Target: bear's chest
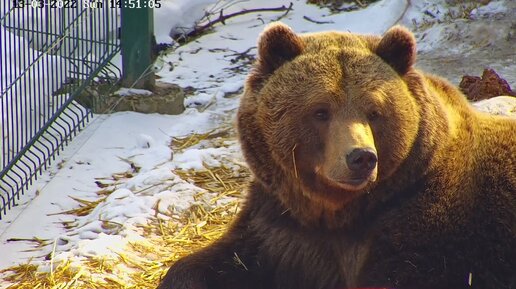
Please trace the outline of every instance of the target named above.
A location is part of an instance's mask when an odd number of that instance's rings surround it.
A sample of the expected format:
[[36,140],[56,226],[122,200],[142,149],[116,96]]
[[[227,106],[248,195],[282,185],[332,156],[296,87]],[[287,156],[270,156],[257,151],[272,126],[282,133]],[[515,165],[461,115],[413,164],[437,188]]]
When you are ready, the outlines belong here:
[[300,289],[307,288],[343,288],[355,283],[359,272],[367,256],[369,246],[367,242],[338,233],[313,230],[294,229],[282,227],[271,229],[262,246],[260,262],[270,269],[273,275],[276,288],[295,288]]

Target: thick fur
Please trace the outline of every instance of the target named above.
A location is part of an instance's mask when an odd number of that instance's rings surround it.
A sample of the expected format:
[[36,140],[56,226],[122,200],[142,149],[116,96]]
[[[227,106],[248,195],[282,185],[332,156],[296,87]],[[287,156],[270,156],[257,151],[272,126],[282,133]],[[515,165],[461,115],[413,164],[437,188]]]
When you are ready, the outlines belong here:
[[[473,110],[459,91],[445,80],[414,70],[416,52],[415,41],[411,33],[400,27],[391,28],[383,37],[337,32],[298,35],[282,24],[274,24],[267,28],[259,39],[259,58],[247,81],[238,116],[238,126],[243,152],[256,179],[250,185],[246,202],[233,225],[221,239],[210,246],[182,259],[171,267],[159,288],[194,289],[332,289],[376,286],[403,289],[516,288],[516,120],[483,114]],[[361,189],[344,189],[331,178],[348,169],[339,160],[356,142],[346,137],[350,128],[357,124],[364,128],[358,138],[367,144],[374,144],[378,157],[378,177]],[[321,119],[321,111],[331,116]]]

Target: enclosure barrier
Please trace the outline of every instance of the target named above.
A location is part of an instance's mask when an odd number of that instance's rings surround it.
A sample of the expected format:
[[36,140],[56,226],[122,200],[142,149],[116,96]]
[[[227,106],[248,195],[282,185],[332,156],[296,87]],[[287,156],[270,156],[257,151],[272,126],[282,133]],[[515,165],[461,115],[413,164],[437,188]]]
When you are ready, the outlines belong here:
[[1,117],[0,122],[1,147],[0,152],[0,218],[20,202],[20,198],[45,167],[46,168],[59,152],[86,124],[92,117],[90,110],[75,101],[76,97],[92,83],[109,83],[118,81],[121,73],[111,62],[113,58],[121,50],[118,33],[120,25],[120,8],[113,5],[116,1],[50,0],[0,0],[0,106]]

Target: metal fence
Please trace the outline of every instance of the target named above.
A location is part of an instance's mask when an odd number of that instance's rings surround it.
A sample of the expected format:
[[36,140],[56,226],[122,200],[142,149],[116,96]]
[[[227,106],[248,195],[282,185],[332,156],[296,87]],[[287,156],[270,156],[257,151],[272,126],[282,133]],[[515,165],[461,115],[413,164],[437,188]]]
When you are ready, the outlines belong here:
[[0,113],[0,146],[0,219],[10,209],[18,204],[20,197],[42,170],[46,168],[59,152],[85,125],[91,118],[91,111],[75,101],[85,88],[95,83],[113,82],[119,79],[120,73],[111,62],[113,58],[120,50],[118,31],[120,15],[120,9],[101,5],[84,8],[80,0],[0,0]]

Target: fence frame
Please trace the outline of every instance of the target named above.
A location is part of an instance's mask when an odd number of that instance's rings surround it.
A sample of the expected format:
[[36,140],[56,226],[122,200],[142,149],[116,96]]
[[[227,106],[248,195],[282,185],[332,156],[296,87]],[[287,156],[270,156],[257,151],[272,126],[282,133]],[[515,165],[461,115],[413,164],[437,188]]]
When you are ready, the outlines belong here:
[[[151,8],[128,9],[121,7],[109,7],[114,1],[103,3],[91,1],[101,5],[93,8],[76,7],[77,11],[62,9],[52,15],[60,21],[51,23],[52,17],[46,18],[45,25],[38,27],[30,26],[31,19],[37,11],[44,11],[48,17],[52,8],[35,8],[30,6],[33,2],[25,1],[25,6],[15,7],[23,1],[2,0],[4,9],[0,8],[0,110],[2,114],[0,121],[0,155],[1,160],[0,183],[0,220],[9,210],[18,205],[20,198],[43,171],[51,164],[72,138],[78,134],[93,117],[91,109],[82,106],[76,102],[77,97],[87,88],[98,82],[108,81],[113,87],[121,81],[122,73],[111,61],[125,46],[122,56],[126,86],[139,87],[153,85],[154,81],[153,72],[149,73],[152,63],[152,43],[149,39],[153,39],[153,13]],[[57,89],[38,89],[47,86],[36,83],[30,83],[31,68],[38,67],[38,61],[48,59],[48,55],[61,57],[71,65],[60,69],[64,75],[74,74],[77,78],[53,78],[55,74],[45,75],[43,79],[51,83],[58,81]],[[38,104],[50,106],[51,100],[46,99],[57,94],[62,101],[42,120],[36,130],[30,126],[32,119],[30,113],[36,110],[34,102],[24,103],[22,99],[37,100]],[[29,43],[33,49],[21,49],[14,54],[20,53],[14,64],[27,64],[22,73],[13,77],[7,67],[12,65],[7,58],[6,54],[13,40],[22,39]],[[105,18],[95,18],[95,12],[103,8]],[[84,27],[93,29],[86,35],[77,32]],[[51,27],[52,24],[60,28],[44,32],[41,27]],[[20,96],[18,87],[25,88],[25,96]],[[136,34],[127,29],[144,28]],[[97,24],[107,30],[94,30]],[[24,116],[29,115],[29,120],[17,121]],[[4,80],[1,76],[9,74],[10,79]],[[144,25],[138,24],[141,20],[144,14]],[[43,40],[47,39],[37,47],[32,47]],[[120,31],[125,31],[125,36],[120,37]],[[28,63],[24,61],[32,56]],[[82,1],[76,0],[79,6]],[[140,36],[135,41],[135,35]]]

